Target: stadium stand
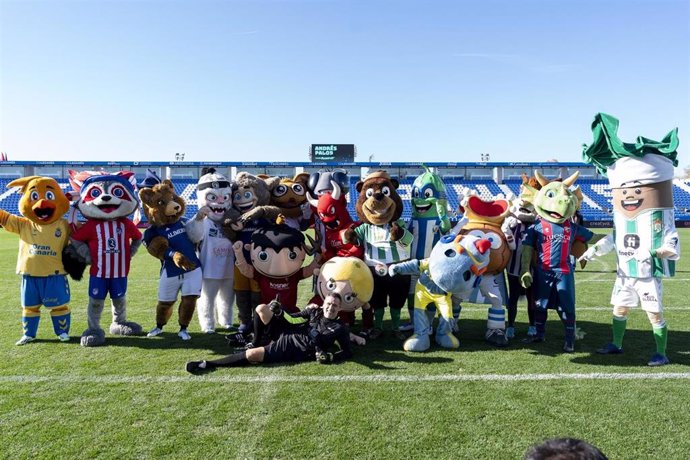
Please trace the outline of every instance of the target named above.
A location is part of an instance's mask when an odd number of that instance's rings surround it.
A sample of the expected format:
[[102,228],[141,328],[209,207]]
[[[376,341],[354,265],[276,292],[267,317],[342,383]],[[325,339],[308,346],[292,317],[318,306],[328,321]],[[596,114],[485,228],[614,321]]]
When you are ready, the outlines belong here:
[[[484,199],[520,195],[521,175],[512,173],[517,164],[509,163],[504,164],[512,172],[501,182],[497,182],[491,177],[502,177],[493,174],[494,168],[500,168],[502,164],[468,164],[463,165],[457,164],[438,164],[443,171],[453,171],[443,175],[446,186],[449,212],[452,219],[456,216],[463,190],[467,188],[474,190]],[[286,171],[300,172],[305,169],[313,170],[315,166],[325,169],[337,167],[343,167],[349,171],[350,177],[349,207],[352,215],[356,215],[354,206],[357,196],[355,185],[366,172],[378,169],[388,169],[400,180],[399,192],[405,204],[402,218],[406,220],[411,217],[411,189],[416,175],[409,172],[420,170],[420,163],[352,164],[330,164],[316,165],[309,163],[279,163],[273,167],[271,163],[225,163],[212,165],[232,176],[240,171],[260,169],[269,174],[277,170],[284,176]],[[581,211],[586,222],[607,226],[612,220],[611,192],[606,179],[597,176],[590,166],[577,163],[557,164],[567,173],[570,169],[583,171],[576,185],[580,185],[584,198]],[[188,172],[196,166],[199,170],[205,163],[149,163],[162,171],[167,169],[175,185],[176,192],[188,203],[186,217],[191,218],[197,213],[196,196],[196,178]],[[7,184],[17,177],[16,170],[22,166],[27,174],[42,175],[40,170],[44,162],[12,162],[8,170],[3,170],[4,165],[0,163],[0,208],[14,213],[18,212],[19,195],[15,189],[7,189]],[[690,180],[675,179],[673,189],[677,220],[690,222]],[[45,174],[56,178],[63,189],[70,190],[66,169],[95,169],[88,163],[50,162]],[[148,163],[113,163],[106,165],[107,169],[114,171],[126,169],[141,171]],[[548,167],[552,172],[554,163],[538,164],[519,163],[520,168],[528,173],[541,167]],[[176,174],[178,166],[184,173]],[[480,173],[466,174],[469,170]],[[55,172],[62,170],[62,174]]]

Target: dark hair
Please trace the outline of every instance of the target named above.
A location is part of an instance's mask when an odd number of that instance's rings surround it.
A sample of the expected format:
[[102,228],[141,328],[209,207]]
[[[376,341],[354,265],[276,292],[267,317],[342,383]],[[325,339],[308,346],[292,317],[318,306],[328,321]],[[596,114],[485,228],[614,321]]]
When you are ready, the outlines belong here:
[[257,229],[251,236],[251,240],[253,245],[261,249],[273,249],[277,252],[286,248],[290,249],[303,247],[305,242],[305,238],[302,232],[287,225],[283,224],[268,226]]
[[596,447],[580,439],[568,438],[556,438],[547,440],[530,448],[524,456],[524,460],[608,460],[606,456]]

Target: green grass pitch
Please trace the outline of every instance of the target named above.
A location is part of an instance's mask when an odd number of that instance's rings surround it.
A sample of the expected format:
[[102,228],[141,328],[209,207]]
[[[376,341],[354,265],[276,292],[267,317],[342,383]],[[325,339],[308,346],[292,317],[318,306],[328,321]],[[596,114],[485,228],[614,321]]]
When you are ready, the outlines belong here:
[[[21,347],[13,345],[20,335],[19,277],[14,274],[18,238],[0,229],[0,326],[0,458],[220,458],[421,458],[519,459],[531,444],[553,436],[581,437],[600,447],[612,459],[683,459],[690,453],[690,318],[690,257],[681,258],[676,279],[664,281],[666,316],[670,329],[668,349],[672,364],[657,370],[644,365],[654,350],[653,336],[645,314],[638,309],[631,313],[622,356],[598,356],[593,351],[610,339],[611,312],[608,302],[615,275],[613,255],[591,263],[576,274],[578,325],[587,333],[570,356],[560,352],[564,328],[551,312],[546,343],[526,346],[516,339],[508,349],[494,349],[483,342],[487,307],[466,304],[460,322],[461,349],[448,351],[433,347],[428,353],[406,353],[393,336],[357,349],[354,361],[325,367],[316,363],[221,369],[206,376],[189,376],[183,369],[184,362],[230,353],[221,334],[202,335],[195,315],[191,328],[193,340],[183,343],[176,335],[176,314],[161,338],[107,336],[105,347],[81,348],[78,338],[85,327],[87,281],[72,282],[72,342],[58,343],[44,308],[37,342]],[[143,250],[135,258],[129,282],[129,318],[149,329],[153,327],[159,263]],[[521,301],[517,332],[519,339],[526,333],[526,307]],[[690,248],[690,230],[681,230],[681,247]],[[308,299],[309,283],[301,288],[301,299]],[[111,318],[104,313],[103,326],[106,330]]]

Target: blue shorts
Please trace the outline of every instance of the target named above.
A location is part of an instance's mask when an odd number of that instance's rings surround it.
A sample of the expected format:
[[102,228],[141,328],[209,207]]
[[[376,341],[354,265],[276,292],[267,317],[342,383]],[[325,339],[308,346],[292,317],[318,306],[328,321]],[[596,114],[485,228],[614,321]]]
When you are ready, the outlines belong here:
[[574,273],[563,273],[552,271],[543,271],[536,269],[533,274],[534,280],[532,288],[536,307],[544,310],[549,308],[556,309],[559,307],[567,313],[573,314],[575,311],[575,298]]
[[101,278],[91,275],[89,282],[89,288],[88,293],[91,298],[102,300],[109,294],[111,299],[117,299],[125,296],[127,289],[127,277],[117,278]]
[[44,277],[36,277],[28,275],[22,275],[21,288],[21,301],[22,307],[33,307],[43,305],[46,307],[55,307],[64,305],[69,303],[70,299],[70,291],[68,281],[66,275],[52,275]]

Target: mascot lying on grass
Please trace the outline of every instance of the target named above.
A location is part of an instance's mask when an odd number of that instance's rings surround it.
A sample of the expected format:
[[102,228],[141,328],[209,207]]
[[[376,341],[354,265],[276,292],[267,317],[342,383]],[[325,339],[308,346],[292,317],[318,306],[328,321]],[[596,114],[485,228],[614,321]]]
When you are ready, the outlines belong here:
[[403,348],[407,351],[426,351],[430,346],[430,337],[434,313],[428,315],[428,308],[432,303],[443,318],[436,331],[436,343],[445,348],[459,348],[459,341],[452,333],[453,313],[452,294],[465,294],[478,284],[481,275],[485,272],[490,260],[491,241],[471,235],[446,235],[434,246],[428,259],[420,260],[415,259],[405,262],[390,265],[388,269],[391,276],[398,274],[414,274],[418,276],[415,288],[414,319],[414,334],[404,342]]
[[219,367],[231,367],[242,366],[252,363],[268,363],[314,361],[324,364],[328,364],[348,359],[352,354],[350,345],[351,341],[361,345],[365,343],[364,339],[349,332],[349,328],[337,319],[338,313],[344,310],[352,310],[367,304],[373,291],[373,278],[369,269],[362,260],[350,257],[336,257],[325,263],[319,273],[318,293],[324,297],[316,303],[311,303],[300,312],[293,313],[283,310],[279,302],[275,301],[259,305],[256,310],[255,323],[259,328],[257,335],[266,335],[269,342],[264,346],[251,347],[217,360],[187,362],[185,368],[190,373],[203,373]]
[[22,275],[21,294],[23,335],[15,344],[23,345],[35,340],[39,325],[41,304],[49,309],[55,333],[61,341],[69,341],[70,317],[70,291],[66,274],[66,268],[63,264],[63,250],[69,245],[70,225],[62,216],[68,211],[70,202],[54,178],[31,176],[14,180],[8,184],[8,188],[19,187],[22,195],[19,202],[19,210],[23,217],[18,217],[0,209],[0,225],[10,232],[18,234],[20,239],[17,266],[17,273]]
[[161,269],[159,282],[158,301],[156,308],[156,327],[148,333],[149,338],[159,335],[171,316],[173,306],[177,299],[178,293],[181,292],[181,299],[179,307],[179,320],[180,330],[177,335],[183,340],[192,339],[187,330],[193,316],[197,299],[200,295],[202,282],[201,264],[196,254],[194,245],[188,237],[182,217],[185,212],[185,202],[175,193],[173,183],[167,179],[161,183],[140,190],[139,194],[148,222],[152,225],[144,232],[144,242],[150,254],[161,260]]
[[[578,207],[578,193],[570,190],[579,175],[579,170],[562,181],[550,181],[535,170],[535,176],[542,187],[539,191],[524,183],[523,193],[528,201],[532,202],[538,217],[533,225],[527,229],[523,243],[520,280],[523,287],[527,288],[533,286],[536,307],[535,316],[536,335],[524,339],[525,343],[543,342],[548,308],[556,308],[565,328],[565,339],[563,350],[568,353],[574,352],[576,324],[574,274],[575,266],[575,258],[571,256],[572,246],[576,239],[585,242],[596,242],[604,235],[596,235],[584,227],[574,223],[570,220]],[[538,262],[533,274],[530,267],[534,253]]]
[[614,229],[613,233],[590,249],[582,258],[587,259],[615,250],[617,255],[617,276],[611,298],[613,309],[613,341],[597,351],[602,354],[619,354],[623,352],[622,344],[629,311],[639,304],[646,313],[651,324],[657,350],[648,362],[649,367],[669,364],[666,349],[668,327],[663,316],[662,291],[662,278],[675,276],[675,262],[680,256],[679,240],[674,221],[673,184],[674,168],[678,163],[676,150],[678,145],[677,130],[672,130],[660,143],[640,137],[635,144],[622,143],[617,136],[618,120],[607,114],[598,114],[592,126],[595,142],[584,151],[584,160],[595,165],[601,174],[607,175],[612,189]]
[[99,173],[94,174],[69,171],[71,185],[80,194],[76,206],[87,221],[74,232],[71,237],[77,251],[91,262],[87,312],[87,329],[82,333],[81,346],[96,346],[105,343],[105,334],[100,324],[106,296],[110,295],[112,306],[112,321],[109,329],[111,334],[122,335],[135,335],[141,333],[141,325],[126,320],[126,303],[127,281],[131,260],[142,241],[142,236],[135,224],[127,217],[137,210],[139,203],[135,188],[134,172],[124,171],[115,174]]

